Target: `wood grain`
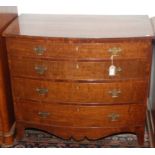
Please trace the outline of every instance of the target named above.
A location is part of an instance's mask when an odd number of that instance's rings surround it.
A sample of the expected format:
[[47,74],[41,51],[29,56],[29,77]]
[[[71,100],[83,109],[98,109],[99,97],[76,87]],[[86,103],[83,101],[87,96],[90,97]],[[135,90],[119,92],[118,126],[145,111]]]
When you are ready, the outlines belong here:
[[[38,101],[43,102],[48,102],[53,101],[57,102],[82,103],[88,103],[86,104],[95,103],[109,104],[116,103],[142,103],[146,102],[145,97],[146,99],[146,93],[147,83],[143,81],[132,82],[132,81],[125,82],[107,83],[79,83],[57,82],[52,82],[37,80],[30,80],[19,78],[13,78],[13,86],[14,94],[15,98],[20,99],[26,99]],[[115,98],[113,98],[111,93],[108,93],[111,91],[116,89],[122,92]],[[39,94],[36,90],[37,89],[47,89],[48,91],[47,93],[43,94]]]
[[71,61],[49,60],[42,60],[26,58],[12,57],[12,59],[10,59],[11,71],[13,76],[18,77],[34,78],[38,79],[57,80],[76,80],[95,81],[108,80],[106,81],[113,80],[121,80],[138,79],[143,79],[148,78],[149,68],[148,60],[146,59],[127,60],[115,60],[114,58],[114,64],[117,68],[118,70],[116,75],[114,76],[109,76],[109,67],[111,66],[111,62],[110,60],[106,61]]
[[[145,121],[146,103],[149,92],[149,84],[152,49],[152,38],[153,34],[150,22],[147,16],[96,16],[42,15],[20,15],[6,30],[3,34],[6,38],[6,42],[8,55],[9,69],[10,69],[15,111],[17,123],[17,138],[22,139],[25,128],[35,128],[47,131],[63,138],[73,138],[80,141],[82,138],[95,139],[110,135],[115,133],[130,132],[137,134],[139,144],[143,145],[144,139],[144,131]],[[120,51],[114,58],[114,63],[117,67],[121,67],[122,71],[112,78],[108,76],[108,70],[112,54],[108,52],[114,49]],[[46,69],[43,74],[39,74],[35,71],[38,66]],[[110,116],[115,121],[109,121]]]
[[17,8],[15,7],[2,7],[1,5],[0,10],[0,125],[1,123],[0,128],[0,143],[4,145],[11,145],[13,142],[13,135],[10,131],[13,125],[15,120],[14,117],[13,104],[11,90],[10,81],[10,77],[7,60],[7,55],[5,41],[3,37],[2,38],[2,33],[5,28],[17,17]]
[[[47,104],[32,102],[18,102],[20,103],[16,103],[16,105],[19,109],[17,114],[18,120],[19,121],[24,121],[36,124],[40,124],[63,127],[75,127],[84,128],[88,127],[93,128],[106,127],[104,128],[115,127],[126,127],[134,125],[140,126],[144,124],[144,120],[145,116],[142,114],[146,111],[144,105],[132,104],[134,105],[117,105],[110,107],[112,106],[87,106],[59,105],[51,103],[45,103]],[[115,119],[112,119],[110,115],[115,114],[119,116]],[[45,112],[49,114],[46,116],[39,115],[40,112]]]
[[13,19],[17,17],[17,7],[13,7],[9,6],[11,7],[7,6],[0,6],[0,20],[1,18],[0,25],[0,34],[2,34],[3,30],[6,29],[6,28]]
[[[121,51],[115,59],[126,59],[141,58],[145,58],[149,56],[149,54],[148,50],[150,50],[151,43],[150,40],[138,40],[136,41],[131,39],[131,40],[117,42],[105,43],[103,39],[102,43],[64,43],[58,42],[60,43],[55,43],[51,40],[43,39],[21,39],[17,38],[13,39],[8,38],[7,41],[8,47],[7,45],[9,57],[10,56],[17,56],[24,57],[41,58],[70,59],[70,60],[77,59],[87,59],[85,60],[94,59],[92,60],[100,59],[98,60],[110,59],[111,55],[112,55],[109,51],[109,49],[116,47],[117,48],[121,48],[122,51]],[[37,54],[34,49],[35,48],[39,46],[46,49],[42,55],[37,55]]]
[[30,37],[41,37],[70,38],[94,38],[92,39],[99,38],[125,38],[144,37],[148,38],[153,36],[153,32],[151,26],[148,16],[139,15],[139,16],[132,15],[110,16],[102,15],[98,16],[92,15],[45,15],[23,14],[16,19],[11,26],[9,26],[4,35],[7,36]]

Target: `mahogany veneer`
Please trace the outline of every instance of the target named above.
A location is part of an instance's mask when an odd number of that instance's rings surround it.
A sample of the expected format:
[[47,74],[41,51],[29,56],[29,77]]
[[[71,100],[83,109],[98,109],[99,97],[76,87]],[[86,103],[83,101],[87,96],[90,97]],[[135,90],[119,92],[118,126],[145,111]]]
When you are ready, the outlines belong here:
[[[35,128],[44,130],[66,139],[71,137],[80,140],[86,137],[89,139],[95,139],[114,134],[125,132],[137,133],[139,144],[143,145],[144,139],[144,132],[146,107],[146,103],[149,91],[149,85],[151,57],[152,44],[151,44],[153,32],[149,20],[147,16],[89,16],[67,15],[21,15],[8,27],[4,33],[6,40],[8,52],[8,60],[10,69],[15,111],[17,123],[17,138],[23,138],[24,128]],[[117,68],[117,72],[115,76],[109,76],[108,70],[111,63],[111,56],[114,55],[114,64]]]
[[[126,82],[121,81],[121,82],[102,83],[82,82],[53,82],[41,80],[29,80],[21,78],[13,78],[13,87],[14,94],[16,98],[32,100],[36,101],[49,102],[51,101],[56,102],[80,103],[90,104],[91,103],[109,104],[118,103],[144,103],[145,101],[147,90],[147,83],[143,81],[139,81],[133,82],[130,81]],[[121,91],[121,93],[115,98],[113,98],[111,93],[109,93],[112,89],[116,89]],[[45,88],[49,91],[44,93],[39,92],[39,89],[42,89]],[[141,92],[140,94],[138,93]]]
[[13,138],[15,126],[14,124],[15,122],[14,118],[13,105],[11,93],[9,73],[8,69],[7,58],[5,42],[4,38],[2,37],[2,33],[7,26],[17,17],[17,8],[15,7],[8,7],[0,6],[0,144],[5,145],[11,145],[13,142]]

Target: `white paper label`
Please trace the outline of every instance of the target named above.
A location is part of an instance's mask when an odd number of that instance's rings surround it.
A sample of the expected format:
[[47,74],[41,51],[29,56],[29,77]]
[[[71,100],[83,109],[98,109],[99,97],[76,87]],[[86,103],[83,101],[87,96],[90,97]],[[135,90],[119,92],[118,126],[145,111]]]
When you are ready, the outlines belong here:
[[115,76],[116,74],[116,67],[113,65],[112,64],[109,68],[109,76]]

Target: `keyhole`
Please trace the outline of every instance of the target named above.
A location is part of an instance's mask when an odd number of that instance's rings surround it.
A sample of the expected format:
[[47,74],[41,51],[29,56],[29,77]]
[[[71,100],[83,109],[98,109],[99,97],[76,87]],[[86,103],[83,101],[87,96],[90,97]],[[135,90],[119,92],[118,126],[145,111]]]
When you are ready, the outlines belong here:
[[79,86],[76,86],[76,90],[79,90]]
[[79,69],[79,64],[76,64],[76,69]]
[[79,49],[79,47],[76,47],[76,51],[80,50]]
[[79,110],[81,109],[77,108],[77,112],[81,111]]

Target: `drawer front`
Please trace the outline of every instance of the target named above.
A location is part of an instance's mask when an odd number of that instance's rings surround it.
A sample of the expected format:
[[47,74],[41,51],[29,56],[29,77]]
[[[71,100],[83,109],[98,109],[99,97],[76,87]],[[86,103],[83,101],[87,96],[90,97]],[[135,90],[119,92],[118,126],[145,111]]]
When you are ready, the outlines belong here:
[[107,104],[114,103],[144,103],[145,101],[147,88],[146,90],[146,83],[141,81],[139,82],[134,82],[128,81],[128,82],[106,83],[79,83],[53,82],[43,81],[14,78],[13,80],[13,84],[14,94],[16,99],[26,99],[33,100],[51,102],[49,101],[56,102],[62,102],[83,103],[103,103]]
[[144,78],[148,77],[149,73],[149,65],[146,60],[133,60],[135,61],[127,60],[115,61],[114,63],[117,68],[117,71],[115,76],[109,76],[109,68],[112,62],[108,61],[96,62],[85,62],[75,61],[77,62],[69,61],[47,61],[43,60],[25,59],[17,59],[13,58],[10,62],[11,66],[11,71],[13,76],[19,76],[36,78],[53,79],[74,80],[108,80],[129,79],[136,78],[136,79],[140,78]]
[[17,120],[30,122],[40,124],[44,124],[58,126],[81,127],[114,127],[120,126],[127,127],[130,125],[136,125],[136,126],[144,124],[145,111],[145,107],[142,105],[135,104],[131,105],[126,105],[104,106],[83,106],[61,105],[56,105],[51,103],[47,104],[48,103],[44,104],[29,102],[19,102],[16,104],[17,112]]
[[22,39],[8,38],[7,41],[9,55],[29,57],[44,58],[56,58],[58,59],[63,58],[61,59],[68,58],[89,59],[108,59],[113,55],[117,55],[116,59],[117,58],[121,59],[138,58],[145,58],[149,56],[149,52],[151,49],[151,41],[141,40],[124,41],[120,42],[100,43],[56,43],[49,40],[42,40],[26,39]]
[[73,75],[72,74],[73,67],[73,63],[64,61],[47,61],[43,60],[25,59],[17,59],[15,58],[10,61],[12,75],[15,76],[20,76],[36,78],[57,79],[72,79]]

